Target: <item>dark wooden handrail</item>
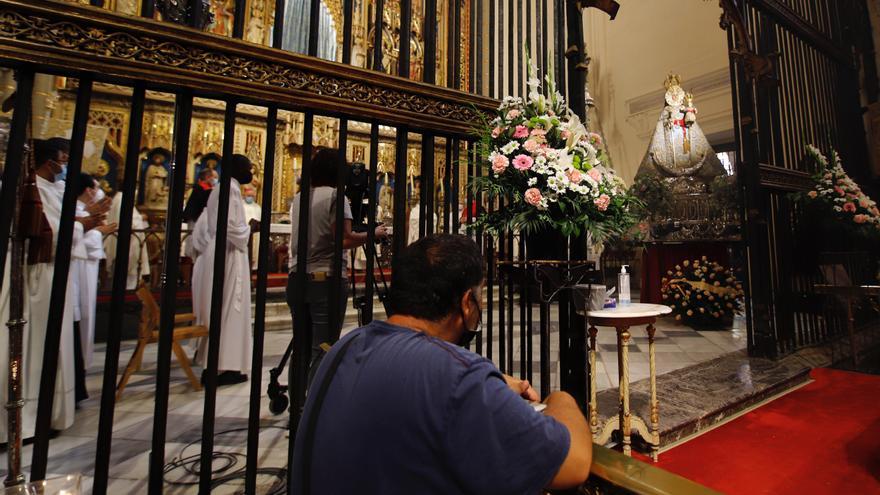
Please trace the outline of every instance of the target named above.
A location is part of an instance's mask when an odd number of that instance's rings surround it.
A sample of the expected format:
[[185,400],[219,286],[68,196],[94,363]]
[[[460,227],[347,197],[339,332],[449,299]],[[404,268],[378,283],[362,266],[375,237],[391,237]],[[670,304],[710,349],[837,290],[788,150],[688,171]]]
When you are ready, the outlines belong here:
[[117,13],[94,7],[53,0],[0,0],[0,61],[33,63],[40,70],[69,70],[94,72],[97,78],[149,81],[160,87],[185,87],[211,95],[236,96],[246,101],[264,105],[274,103],[292,108],[364,120],[376,119],[387,125],[409,125],[415,131],[424,130],[458,135],[470,132],[479,121],[482,113],[492,112],[497,106],[496,100],[456,90],[415,81],[349,65],[338,63],[203,32],[175,24]]

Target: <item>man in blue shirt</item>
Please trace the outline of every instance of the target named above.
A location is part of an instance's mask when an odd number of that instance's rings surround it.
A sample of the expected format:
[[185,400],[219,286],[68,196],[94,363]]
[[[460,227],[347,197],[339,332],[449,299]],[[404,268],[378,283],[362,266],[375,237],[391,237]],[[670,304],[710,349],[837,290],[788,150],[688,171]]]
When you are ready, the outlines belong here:
[[559,391],[548,395],[544,412],[539,414],[527,401],[539,398],[527,382],[502,375],[492,362],[461,347],[480,330],[482,306],[483,262],[478,247],[464,235],[437,235],[421,239],[401,252],[393,274],[390,303],[391,316],[387,322],[374,322],[350,333],[332,348],[317,371],[297,432],[291,481],[297,494],[535,494],[546,488],[571,488],[585,482],[591,463],[591,435],[586,421],[571,395]]

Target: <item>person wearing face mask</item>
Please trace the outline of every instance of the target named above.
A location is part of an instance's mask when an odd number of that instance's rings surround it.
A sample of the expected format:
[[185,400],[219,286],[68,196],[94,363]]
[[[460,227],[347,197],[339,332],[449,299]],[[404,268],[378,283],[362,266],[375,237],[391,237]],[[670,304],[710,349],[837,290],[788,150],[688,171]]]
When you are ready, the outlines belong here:
[[208,198],[214,187],[219,184],[219,176],[215,169],[209,168],[204,168],[199,172],[197,183],[193,186],[192,191],[185,205],[183,215],[184,220],[189,223],[191,228],[200,216],[207,204]]
[[[77,403],[89,398],[85,383],[85,372],[92,364],[95,329],[95,316],[97,289],[100,261],[106,258],[103,245],[105,235],[115,232],[117,227],[115,223],[102,223],[94,228],[84,233],[81,239],[73,247],[71,255],[70,278],[73,286],[74,296],[70,302],[74,307],[75,386]],[[101,212],[109,209],[111,200],[105,196],[94,178],[90,174],[81,173],[79,180],[79,191],[77,202],[76,216],[81,218],[91,216],[93,212]]]
[[[22,384],[22,438],[27,439],[34,436],[40,384],[53,278],[55,274],[55,259],[69,151],[69,140],[62,138],[33,141],[33,175],[42,208],[42,237],[29,241],[25,271],[25,319],[27,323],[24,330]],[[58,373],[55,386],[51,428],[59,431],[73,425],[75,408],[74,313],[74,294],[72,280],[68,276],[59,348]],[[103,212],[96,208],[94,215],[76,217],[73,233],[73,247],[81,242],[82,236],[103,221]],[[0,342],[0,369],[7,369],[9,356],[8,339],[2,338]],[[5,408],[0,408],[0,443],[7,441],[7,420]],[[8,386],[6,373],[0,373],[0,402],[7,403]],[[3,297],[0,307],[0,321],[8,321],[8,297]],[[10,276],[5,276],[3,292],[7,295]]]
[[[252,356],[250,264],[247,250],[251,229],[246,219],[240,186],[252,181],[252,164],[246,156],[236,154],[232,156],[230,171],[231,179],[226,246],[225,271],[221,318],[220,352],[218,366],[218,386],[246,382]],[[204,214],[198,218],[192,238],[193,248],[197,254],[193,274],[193,308],[198,324],[210,327],[217,221],[219,211],[220,187],[214,187],[209,196]],[[203,367],[207,366],[208,352],[208,337],[199,341],[196,362]]]
[[481,330],[484,264],[478,245],[463,235],[441,235],[423,237],[400,253],[393,272],[390,299],[391,316],[386,322],[375,321],[346,335],[325,356],[312,384],[296,434],[291,480],[297,492],[315,494],[357,493],[362,494],[410,493],[429,494],[523,494],[580,486],[589,475],[592,453],[592,439],[588,424],[573,398],[563,391],[548,394],[542,414],[528,403],[539,398],[527,382],[503,375],[490,360],[462,348]]

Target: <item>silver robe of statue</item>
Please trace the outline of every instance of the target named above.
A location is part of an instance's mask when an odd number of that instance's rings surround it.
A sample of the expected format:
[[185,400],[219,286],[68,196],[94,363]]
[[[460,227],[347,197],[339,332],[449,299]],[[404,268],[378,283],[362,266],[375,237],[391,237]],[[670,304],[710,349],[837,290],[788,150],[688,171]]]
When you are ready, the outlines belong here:
[[706,187],[714,178],[725,174],[724,168],[697,122],[697,111],[693,104],[693,97],[681,88],[679,76],[670,76],[666,83],[665,106],[656,125],[649,147],[640,165],[637,176],[646,174],[653,175],[666,180],[674,192],[704,192]]

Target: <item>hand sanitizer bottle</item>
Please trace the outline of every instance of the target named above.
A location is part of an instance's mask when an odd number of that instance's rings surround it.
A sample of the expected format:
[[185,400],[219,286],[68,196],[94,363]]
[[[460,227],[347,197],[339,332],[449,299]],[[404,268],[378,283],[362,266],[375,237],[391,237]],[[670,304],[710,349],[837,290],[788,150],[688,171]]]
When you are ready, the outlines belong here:
[[625,306],[631,304],[630,283],[630,275],[627,271],[628,265],[621,265],[621,271],[618,276],[618,284],[619,306]]

